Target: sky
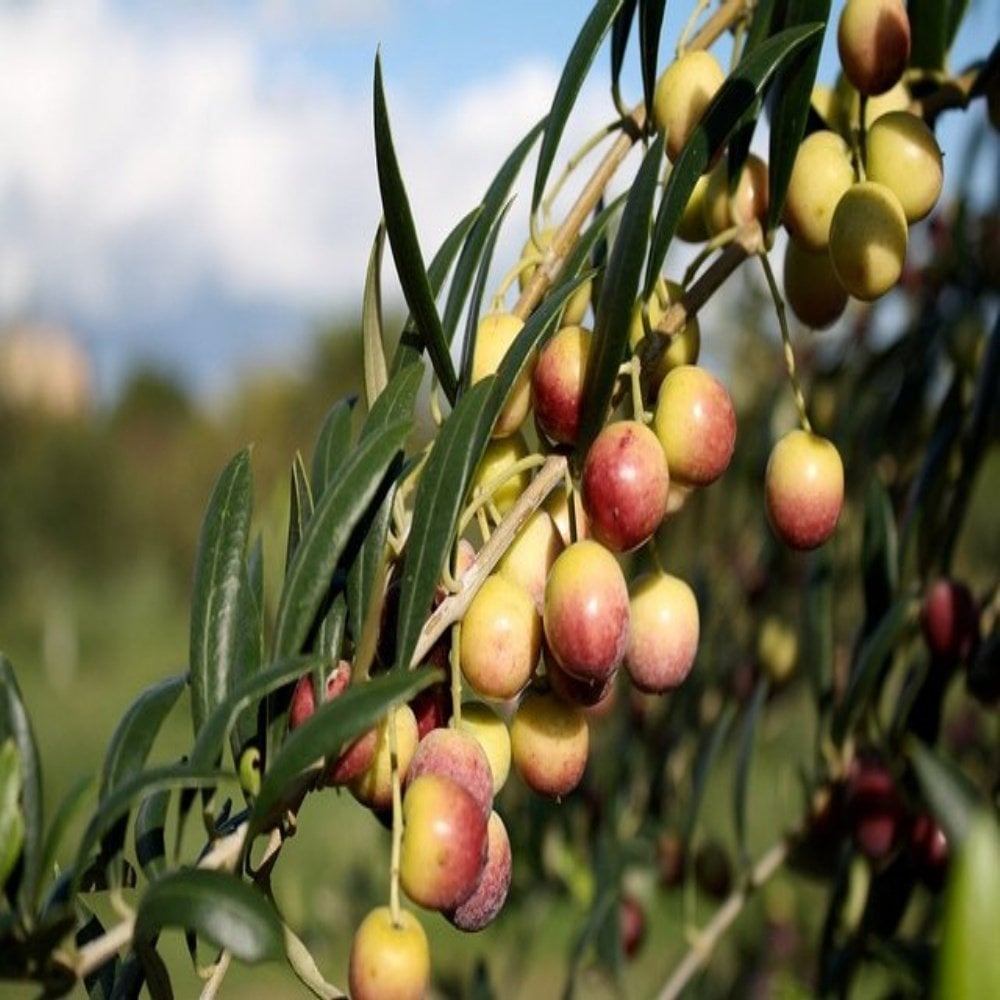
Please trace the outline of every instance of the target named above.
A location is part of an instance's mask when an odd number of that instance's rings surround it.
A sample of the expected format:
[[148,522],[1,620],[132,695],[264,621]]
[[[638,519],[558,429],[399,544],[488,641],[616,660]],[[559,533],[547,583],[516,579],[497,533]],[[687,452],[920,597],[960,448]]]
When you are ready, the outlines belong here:
[[[547,109],[564,60],[591,5],[583,0],[211,0],[0,0],[0,326],[27,320],[65,325],[77,333],[94,362],[99,391],[110,396],[136,364],[156,362],[205,394],[227,389],[248,369],[303,363],[316,325],[329,319],[357,320],[368,253],[380,213],[372,141],[371,87],[375,52],[380,49],[393,132],[422,247],[427,259],[453,223],[475,205],[511,147]],[[578,143],[611,118],[606,52],[599,54],[556,163],[560,166]],[[992,0],[973,0],[971,17],[955,50],[956,66],[984,53],[1000,33],[1000,13]],[[527,232],[527,187],[521,187],[497,256],[511,261]],[[662,52],[670,51],[690,3],[669,4]],[[941,141],[946,146],[964,116],[951,115]],[[833,79],[831,37],[819,75]],[[626,76],[626,96],[639,97],[636,73]],[[387,297],[400,301],[387,267]]]

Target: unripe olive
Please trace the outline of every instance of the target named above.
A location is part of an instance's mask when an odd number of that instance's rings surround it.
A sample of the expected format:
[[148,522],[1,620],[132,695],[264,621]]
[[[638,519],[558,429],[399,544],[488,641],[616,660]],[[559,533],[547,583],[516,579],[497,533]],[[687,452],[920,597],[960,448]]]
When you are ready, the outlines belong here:
[[728,466],[735,446],[736,420],[731,398],[722,383],[706,370],[697,366],[686,365],[670,370],[660,386],[654,418],[654,430],[665,452],[672,484],[688,486],[705,486],[719,478]]
[[725,80],[725,75],[717,60],[705,50],[693,50],[682,55],[666,69],[657,82],[654,97],[653,112],[657,130],[666,134],[666,156],[674,162],[710,102]]
[[612,423],[603,428],[588,449],[583,468],[581,489],[594,538],[614,551],[629,551],[644,543],[656,530],[666,514],[669,485],[667,461],[656,435],[642,422],[630,420]]
[[768,169],[766,164],[757,154],[750,154],[743,166],[735,190],[730,194],[727,162],[723,160],[713,169],[709,177],[704,206],[707,227],[710,233],[719,234],[737,225],[743,225],[756,218],[763,225],[766,219],[768,206]]
[[827,250],[813,252],[804,248],[791,237],[786,244],[783,267],[783,283],[786,302],[795,316],[804,324],[814,329],[823,329],[835,323],[845,311],[848,300],[847,292],[840,283]]
[[785,544],[795,549],[812,549],[826,541],[835,530],[843,503],[844,487],[843,465],[836,447],[826,439],[801,429],[795,429],[780,439],[772,450],[765,473],[765,496],[768,518],[775,533]]
[[540,353],[532,377],[532,402],[538,426],[549,440],[558,444],[573,444],[577,440],[582,403],[582,393],[592,336],[590,331],[578,325],[568,325],[561,328],[546,344]]
[[[834,91],[837,102],[838,116],[835,123],[831,122],[848,139],[859,128],[861,96],[841,72],[837,78]],[[907,110],[910,103],[910,93],[903,81],[899,81],[884,93],[868,97],[865,107],[865,129],[870,128],[879,117],[889,112]]]
[[546,587],[544,615],[544,631],[549,650],[565,670],[582,680],[603,682],[615,671],[624,657],[629,628],[629,604],[627,586],[621,569],[614,555],[595,541],[585,540],[567,547],[553,565]]
[[908,237],[906,216],[895,194],[884,185],[871,181],[854,184],[842,197],[835,208],[831,225],[829,250],[834,269],[841,284],[850,294],[864,301],[871,301],[881,296],[896,284],[902,272]]
[[820,130],[809,135],[802,143],[797,152],[789,182],[782,217],[783,222],[791,234],[803,247],[813,251],[825,250],[829,243],[829,231],[834,210],[839,200],[856,180],[849,147],[842,137],[833,131]]
[[[579,491],[575,489],[571,491],[571,501],[567,495],[567,490],[558,489],[551,493],[545,503],[545,509],[552,518],[565,546],[589,536],[589,523]],[[571,528],[575,527],[575,535]]]
[[427,937],[420,923],[410,911],[400,910],[398,926],[394,924],[390,908],[383,905],[371,911],[362,922],[354,936],[349,959],[349,989],[354,1000],[423,1000],[430,986],[430,955]]
[[493,801],[493,780],[491,768],[484,749],[474,735],[459,728],[442,728],[433,730],[420,740],[407,769],[406,784],[410,784],[423,774],[437,774],[448,778],[465,788],[479,804],[486,818],[491,813]]
[[862,94],[882,94],[900,80],[909,60],[911,40],[909,19],[903,0],[847,0],[838,23],[838,51],[845,75]]
[[473,490],[490,488],[490,484],[502,479],[502,484],[494,491],[492,499],[501,515],[505,515],[513,508],[521,494],[531,482],[530,470],[523,470],[514,474],[510,474],[511,467],[529,454],[528,444],[521,433],[515,433],[507,437],[490,441],[473,478],[472,486]]
[[459,728],[475,737],[483,748],[489,761],[495,796],[506,782],[511,767],[511,748],[509,731],[505,722],[499,715],[485,704],[473,702],[469,702],[462,705],[462,715]]
[[447,919],[458,929],[469,932],[479,931],[488,925],[498,916],[504,905],[512,879],[512,852],[508,833],[501,817],[493,811],[489,818],[487,830],[487,859],[478,883],[470,896],[454,910],[446,912]]
[[510,546],[497,564],[497,573],[524,588],[535,603],[540,615],[544,606],[544,596],[546,581],[554,561],[565,547],[560,534],[552,518],[546,510],[540,509],[533,514],[518,533]]
[[[649,377],[649,384],[654,389],[658,387],[668,372],[682,365],[692,365],[697,362],[700,351],[700,327],[697,316],[693,315],[686,322],[682,330],[671,338],[669,344],[660,356],[654,371]],[[661,278],[647,304],[648,318],[651,330],[655,330],[669,307],[680,300],[683,295],[683,289],[678,283]],[[645,336],[641,302],[637,302],[633,308],[629,329],[629,344],[634,353]]]
[[[496,372],[501,362],[523,326],[523,320],[510,313],[490,313],[481,319],[478,327],[472,365],[471,380],[473,384]],[[530,406],[530,386],[531,372],[529,364],[521,371],[497,420],[493,430],[493,438],[503,438],[515,433],[525,420]]]
[[[538,244],[530,236],[522,248],[521,259],[524,264],[518,274],[519,288],[523,291],[534,276],[538,265],[534,260],[542,258],[551,244],[556,232],[555,228],[547,227],[538,234]],[[583,321],[590,303],[592,292],[592,282],[588,281],[580,285],[570,297],[564,308],[561,320],[563,326],[578,325]]]
[[[392,803],[391,762],[387,717],[378,725],[376,748],[373,760],[367,769],[350,783],[351,792],[361,802],[376,811],[389,808]],[[396,745],[396,758],[400,779],[405,780],[406,773],[418,741],[417,723],[413,712],[408,705],[401,705],[391,711],[395,723]]]
[[923,120],[906,111],[896,111],[882,115],[868,130],[866,150],[866,169],[868,179],[885,185],[896,195],[909,223],[919,221],[928,215],[938,200],[943,184],[942,154],[933,133]]
[[657,572],[641,576],[632,583],[630,607],[631,624],[625,662],[629,675],[636,687],[645,692],[660,693],[676,688],[686,679],[696,658],[700,631],[698,606],[693,591],[685,581],[673,575]]
[[530,680],[539,658],[541,639],[541,625],[538,612],[531,597],[523,587],[500,575],[494,573],[484,583],[471,602],[462,621],[460,648],[460,661],[463,674],[470,685],[480,696],[502,700],[516,696]]
[[511,728],[512,759],[516,770],[528,786],[540,794],[556,798],[566,795],[577,786],[585,770],[589,749],[589,730],[585,715],[579,707],[563,702],[554,695],[531,691],[524,698],[515,713]]
[[798,659],[798,637],[794,628],[776,615],[768,615],[762,623],[757,638],[757,656],[760,666],[773,685],[778,686],[788,681],[795,671]]
[[677,228],[676,234],[679,239],[691,243],[702,243],[708,240],[710,234],[706,224],[704,202],[709,180],[707,175],[702,175],[698,179],[685,207]]

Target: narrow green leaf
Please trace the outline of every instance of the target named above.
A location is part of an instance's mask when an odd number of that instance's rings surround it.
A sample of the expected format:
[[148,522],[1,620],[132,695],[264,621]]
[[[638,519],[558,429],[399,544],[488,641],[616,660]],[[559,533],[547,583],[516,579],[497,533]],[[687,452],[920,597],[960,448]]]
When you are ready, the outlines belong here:
[[405,299],[443,390],[450,401],[454,401],[457,389],[457,379],[417,237],[393,142],[384,93],[380,56],[376,54],[374,86],[374,117],[376,161],[380,192],[390,245]]
[[352,686],[335,699],[322,703],[308,720],[290,734],[269,764],[250,818],[250,837],[260,830],[261,825],[280,803],[298,778],[318,761],[339,752],[343,746],[377,724],[390,708],[408,700],[429,685],[442,679],[442,672],[431,668],[412,671],[395,671]]
[[485,291],[497,238],[512,202],[511,200],[504,207],[490,232],[480,260],[480,264],[470,299],[460,367],[460,394],[465,392],[471,383],[482,300]]
[[968,835],[975,813],[984,807],[983,797],[964,772],[933,749],[913,737],[906,742],[906,751],[916,774],[922,793],[931,810],[943,829],[950,844],[954,845],[962,843]]
[[165,856],[166,848],[164,831],[171,794],[170,789],[161,789],[143,798],[136,812],[134,828],[134,842],[137,861],[146,877],[151,881],[162,875],[166,868]]
[[834,713],[832,724],[832,735],[835,742],[840,745],[848,733],[853,722],[864,707],[870,704],[891,661],[893,651],[900,636],[910,623],[911,611],[909,599],[903,598],[896,601],[861,646],[854,663],[847,691],[843,700]]
[[994,816],[984,811],[975,816],[964,839],[956,843],[945,895],[940,944],[937,951],[933,996],[938,1000],[989,1000],[1000,995],[1000,950],[997,946],[997,929],[1000,925],[1000,836]]
[[624,0],[612,23],[610,52],[611,62],[611,87],[613,95],[620,95],[620,79],[638,0]]
[[46,832],[42,853],[40,871],[43,878],[47,877],[54,869],[58,850],[69,827],[78,814],[81,807],[92,787],[93,779],[88,774],[74,783],[63,797]]
[[133,950],[140,963],[143,977],[151,1000],[174,1000],[174,994],[168,967],[156,949],[155,942],[148,942],[141,938],[135,938],[133,942]]
[[[451,266],[482,209],[481,205],[478,205],[458,222],[444,239],[427,270],[427,275],[433,295],[437,297]],[[418,330],[415,319],[411,313],[404,324],[391,366],[390,377],[410,365],[421,360],[423,349],[423,342]]]
[[289,965],[296,976],[311,993],[322,1000],[349,1000],[343,991],[326,981],[318,967],[314,958],[305,943],[285,924],[283,930],[284,936],[285,952]]
[[353,412],[357,399],[352,395],[336,402],[327,415],[317,440],[311,466],[310,485],[314,500],[318,502],[324,491],[335,478],[350,449],[351,439],[351,424]]
[[473,386],[463,394],[440,429],[430,450],[416,489],[409,544],[402,577],[397,635],[396,664],[403,670],[407,669],[450,548],[460,513],[472,477],[485,449],[492,422],[484,416],[496,377],[490,377]]
[[74,895],[95,847],[114,826],[127,817],[133,806],[145,796],[163,789],[194,789],[211,787],[232,776],[215,768],[193,769],[186,762],[150,768],[123,781],[102,801],[88,823],[78,847],[74,871],[73,890],[69,895]]
[[312,514],[314,503],[311,487],[301,454],[296,452],[290,470],[290,498],[285,563],[285,570],[287,574],[307,524]]
[[[262,537],[258,534],[246,562],[239,613],[239,650],[231,680],[230,690],[234,690],[242,684],[246,678],[257,674],[262,669],[264,657],[263,558]],[[230,734],[230,747],[234,764],[237,767],[244,747],[257,737],[258,721],[256,713],[243,712]]]
[[742,856],[746,857],[748,853],[746,820],[749,784],[754,747],[754,741],[761,711],[766,701],[769,689],[768,677],[762,673],[756,684],[749,704],[744,714],[740,728],[734,775],[734,822],[738,848]]
[[[766,227],[770,233],[779,224],[794,160],[803,137],[808,119],[812,92],[818,68],[822,45],[822,34],[816,36],[799,50],[778,73],[775,79],[771,105],[768,168],[769,197]],[[821,22],[825,25],[829,17],[831,0],[789,0],[782,25],[786,28],[809,23]]]
[[386,231],[384,221],[380,221],[370,254],[363,295],[362,319],[363,365],[366,406],[370,409],[387,384],[388,375],[384,344],[381,283],[381,270]]
[[662,24],[667,0],[640,0],[639,11],[639,41],[644,100],[648,120],[652,120],[653,101],[657,79],[657,67]]
[[948,13],[946,31],[946,51],[950,51],[967,10],[969,0],[951,0],[948,4]]
[[187,675],[174,675],[154,683],[140,694],[125,711],[112,735],[102,766],[99,796],[102,800],[123,781],[142,770],[161,726],[187,682]]
[[866,634],[884,617],[896,595],[898,587],[898,548],[894,515],[887,490],[877,475],[871,478],[866,495],[862,550],[862,574],[865,602],[865,621],[871,625],[864,630]]
[[111,1000],[139,1000],[142,988],[145,982],[145,976],[142,964],[134,950],[121,964],[114,985]]
[[560,295],[564,283],[574,281],[591,259],[599,242],[605,235],[611,221],[621,210],[630,192],[626,190],[598,212],[591,223],[580,235],[565,259],[553,284],[553,288],[549,295]]
[[480,462],[493,426],[528,359],[552,328],[565,302],[585,278],[579,277],[550,294],[528,320],[509,348],[496,374],[472,386],[461,398],[439,432],[430,451],[416,490],[409,545],[401,585],[400,608],[397,629],[396,666],[405,669],[409,664],[453,539],[463,503],[476,468]]
[[372,407],[361,430],[360,441],[374,433],[400,421],[412,419],[424,371],[423,363],[417,362],[400,369],[395,373],[384,391]]
[[142,897],[136,917],[134,936],[146,942],[167,927],[192,930],[217,948],[228,950],[237,959],[251,964],[280,958],[283,953],[283,934],[281,922],[274,907],[264,895],[236,876],[219,871],[200,869],[171,871],[153,883]]
[[716,152],[721,150],[746,113],[764,94],[775,73],[806,45],[823,33],[824,24],[807,24],[785,30],[765,41],[742,60],[714,97],[681,152],[671,172],[657,213],[647,264],[643,297],[650,297],[662,271],[667,251],[697,180],[708,166]]
[[20,890],[23,909],[27,912],[33,911],[37,897],[43,838],[43,807],[41,765],[31,724],[17,684],[12,665],[4,654],[0,652],[0,745],[11,738],[17,746],[21,785],[21,812],[24,824],[23,873]]
[[273,691],[296,680],[322,661],[320,657],[297,657],[282,659],[258,673],[243,679],[213,711],[204,724],[188,758],[189,766],[196,771],[204,770],[217,758],[229,732],[239,715]]
[[[782,27],[788,26],[781,22],[780,11],[779,16],[775,16],[776,0],[759,0],[754,7],[742,53],[743,57],[751,53],[770,36]],[[782,7],[789,6],[786,1]]]
[[[112,954],[106,961],[84,977],[84,985],[90,1000],[110,1000],[119,964],[118,954]],[[79,948],[100,938],[105,934],[105,927],[99,919],[79,897],[75,900],[79,926],[74,936],[74,944]]]
[[[479,262],[485,258],[487,246],[495,242],[499,226],[509,207],[509,193],[526,157],[545,125],[545,118],[532,127],[507,158],[489,186],[482,202],[482,208],[463,245],[450,285],[442,322],[449,345],[453,340],[461,312],[475,275],[482,270]],[[478,313],[478,306],[469,311]]]
[[392,519],[393,506],[397,484],[393,484],[386,493],[378,507],[374,510],[364,532],[365,538],[357,555],[352,561],[347,575],[346,592],[347,617],[355,643],[360,641],[363,625],[366,619],[376,584],[384,575],[384,568],[388,558],[388,537]]
[[606,420],[609,405],[628,342],[628,321],[636,298],[648,240],[650,214],[664,155],[664,135],[660,134],[647,152],[629,193],[604,277],[582,393],[583,403],[577,447],[579,454],[584,454]]
[[585,78],[600,46],[623,0],[597,0],[579,33],[565,65],[552,102],[538,158],[532,196],[531,211],[533,215],[540,206],[554,159],[568,119]]
[[336,480],[324,494],[314,512],[289,567],[282,591],[275,625],[274,658],[279,659],[294,655],[302,650],[333,579],[334,572],[356,526],[373,504],[379,503],[392,482],[390,469],[397,460],[410,429],[410,421],[394,423],[362,440],[344,464]]
[[0,747],[0,890],[6,885],[7,879],[20,857],[24,842],[25,826],[20,803],[22,780],[18,748],[13,738],[7,738]]
[[694,832],[708,779],[715,761],[725,742],[735,717],[736,708],[735,703],[729,702],[723,709],[711,730],[703,736],[694,765],[691,799],[685,827],[684,842],[689,843]]
[[948,0],[908,0],[907,5],[908,9],[911,35],[911,46],[909,63],[910,67],[932,70],[940,70],[944,68],[948,42]]
[[191,707],[195,735],[212,709],[226,694],[238,649],[239,605],[244,578],[244,562],[248,539],[252,504],[252,486],[249,449],[245,449],[236,455],[224,469],[213,491],[201,530],[194,578],[190,639]]

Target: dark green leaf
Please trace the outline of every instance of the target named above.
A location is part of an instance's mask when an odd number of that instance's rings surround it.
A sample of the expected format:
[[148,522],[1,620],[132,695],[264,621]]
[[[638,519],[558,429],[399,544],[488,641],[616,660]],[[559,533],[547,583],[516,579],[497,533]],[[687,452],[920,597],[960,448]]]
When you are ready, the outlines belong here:
[[114,984],[114,989],[111,995],[111,1000],[139,1000],[142,988],[145,982],[144,970],[138,956],[133,952],[122,962]]
[[366,404],[369,411],[389,381],[384,344],[381,284],[381,270],[386,230],[384,221],[380,221],[370,254],[364,289],[362,315],[363,365]]
[[22,782],[18,748],[13,738],[8,738],[0,747],[0,890],[6,883],[7,879],[20,857],[24,842],[24,818],[22,814],[20,802]]
[[473,287],[469,305],[460,369],[460,393],[465,392],[471,383],[482,300],[489,274],[496,242],[501,228],[512,202],[507,202],[490,232],[481,257],[479,268]]
[[[258,673],[262,668],[264,656],[263,559],[262,537],[258,534],[247,560],[240,605],[239,650],[231,680],[231,690],[236,689],[249,677]],[[230,734],[230,746],[234,764],[238,766],[239,759],[246,744],[256,738],[258,723],[256,712],[243,712]]]
[[959,28],[965,16],[969,0],[951,0],[948,4],[948,12],[946,42],[946,50],[950,50],[954,42]]
[[134,842],[137,861],[148,880],[152,881],[162,875],[165,869],[165,855],[166,849],[164,831],[171,793],[169,789],[162,789],[145,797],[137,810],[134,828]]
[[390,469],[397,460],[410,429],[410,421],[394,423],[363,439],[344,464],[337,478],[323,495],[311,518],[286,575],[275,623],[274,658],[279,659],[294,655],[302,650],[333,579],[334,572],[356,526],[374,504],[380,503],[392,480]]
[[844,699],[834,712],[832,727],[832,735],[835,742],[841,744],[861,710],[870,704],[891,661],[894,649],[900,636],[910,623],[911,611],[909,599],[903,598],[894,603],[886,614],[862,644],[856,658]]
[[139,695],[126,710],[112,735],[102,766],[99,796],[101,801],[122,782],[142,770],[159,730],[188,680],[186,675],[177,675],[154,683]]
[[191,708],[195,735],[208,714],[225,696],[238,652],[239,608],[244,578],[244,563],[252,509],[252,487],[249,450],[245,449],[236,455],[225,468],[214,489],[202,526],[197,555],[192,603],[190,644]]
[[[84,985],[90,1000],[108,1000],[112,993],[119,962],[117,954],[112,954],[106,961],[84,977]],[[80,925],[74,937],[75,945],[79,948],[100,938],[105,934],[105,928],[96,915],[78,898],[76,902]]]
[[[768,166],[769,196],[766,228],[769,232],[774,230],[780,221],[788,184],[796,155],[804,134],[822,46],[822,35],[818,35],[801,49],[779,72],[775,80],[771,108]],[[811,22],[827,22],[830,12],[831,0],[791,0],[787,7],[783,26],[787,28]]]
[[754,740],[761,711],[766,701],[769,688],[768,679],[765,674],[761,674],[756,683],[752,697],[743,717],[740,729],[734,776],[734,822],[738,847],[742,856],[747,857],[747,825],[746,821],[749,783],[754,746]]
[[310,485],[314,499],[318,502],[324,491],[336,477],[350,449],[351,425],[353,410],[357,400],[353,395],[336,402],[327,415],[318,438],[311,466]]
[[665,10],[666,0],[640,0],[639,13],[639,41],[644,100],[647,117],[651,121],[653,109],[653,101],[657,79],[657,65],[660,42],[661,28]]
[[80,779],[70,788],[61,801],[55,815],[46,832],[40,869],[43,878],[54,869],[58,850],[68,828],[79,812],[80,808],[93,784],[92,777],[88,775]]
[[916,68],[932,70],[940,70],[944,68],[948,42],[947,32],[948,26],[948,0],[908,0],[907,4],[909,15],[911,38],[911,47],[909,65]]
[[321,657],[291,657],[276,663],[256,674],[243,679],[214,710],[203,726],[189,756],[189,765],[194,770],[204,770],[217,758],[228,733],[241,713],[271,692],[294,681],[322,662]]
[[1000,836],[994,816],[984,811],[975,816],[965,838],[955,844],[945,898],[933,993],[938,1000],[986,1000],[1000,996],[1000,949],[996,945],[996,934],[1000,921]]
[[251,815],[249,838],[257,831],[301,775],[321,759],[336,754],[349,742],[378,723],[391,707],[407,701],[424,688],[442,679],[442,672],[431,669],[423,669],[415,671],[395,671],[351,686],[335,699],[320,704],[312,716],[290,734],[269,765]]
[[390,245],[405,299],[424,346],[427,350],[439,381],[448,399],[453,402],[457,392],[457,379],[418,241],[393,142],[384,93],[380,58],[377,54],[375,63],[374,100],[375,149],[379,186]]
[[405,668],[409,664],[452,543],[462,507],[472,478],[484,452],[492,428],[518,378],[532,353],[553,326],[565,302],[585,278],[579,277],[552,292],[527,321],[509,348],[495,375],[476,384],[463,395],[439,432],[430,451],[416,490],[409,546],[402,579],[397,637],[396,665]]
[[776,0],[758,0],[754,8],[742,53],[743,57],[754,51],[758,46],[777,30],[787,25],[780,23],[781,17],[775,17],[775,10]]
[[[463,245],[467,235],[482,209],[481,205],[476,207],[460,220],[445,238],[431,262],[427,274],[432,292],[436,297],[455,258]],[[394,375],[411,364],[420,361],[423,348],[423,343],[414,318],[411,314],[405,322],[393,359],[390,375]]]
[[417,362],[400,369],[395,373],[385,390],[371,408],[359,436],[362,441],[373,433],[399,421],[412,419],[416,400],[419,392],[424,370],[423,363]]
[[99,805],[98,809],[89,821],[79,844],[74,869],[74,894],[94,850],[102,838],[117,824],[127,817],[134,804],[147,795],[165,789],[191,789],[212,787],[230,776],[214,768],[193,769],[184,763],[170,765],[153,767],[122,782]]
[[611,57],[611,86],[613,95],[620,95],[620,78],[638,0],[624,0],[612,24],[610,53]]
[[228,950],[237,959],[249,963],[279,959],[283,953],[283,934],[281,922],[275,909],[261,893],[235,876],[223,872],[203,869],[171,871],[152,884],[142,898],[137,914],[134,934],[137,939],[147,941],[167,927],[192,930],[216,947]]
[[597,0],[578,36],[563,69],[553,100],[539,154],[533,188],[531,207],[532,215],[538,210],[564,129],[585,77],[612,22],[623,0]]
[[805,46],[822,34],[824,24],[808,24],[788,29],[768,39],[744,58],[718,91],[682,150],[671,172],[657,213],[647,264],[643,298],[651,296],[663,268],[667,251],[697,181],[747,112],[764,94],[774,74]]
[[647,245],[651,209],[664,156],[664,135],[660,134],[647,152],[629,193],[603,281],[582,393],[583,403],[577,447],[579,454],[584,454],[606,420],[609,405],[628,342],[628,322],[636,297]]
[[392,511],[395,494],[395,484],[387,492],[372,517],[362,545],[348,572],[346,591],[348,618],[351,624],[351,633],[356,643],[360,642],[362,631],[377,583],[384,578],[388,554],[388,536],[392,518]]
[[396,664],[405,670],[408,666],[453,540],[455,530],[470,482],[484,451],[492,422],[485,416],[495,377],[490,377],[473,386],[462,396],[436,436],[419,479],[415,494],[409,544],[402,577],[397,635]]
[[41,766],[30,721],[18,687],[11,663],[4,654],[0,652],[0,745],[12,738],[18,750],[21,790],[21,810],[24,824],[23,875],[20,887],[22,904],[26,912],[33,911],[37,896],[43,838],[43,810]]
[[286,547],[286,574],[287,574],[300,541],[313,510],[313,496],[308,476],[301,456],[297,451],[290,470],[290,497],[289,516]]
[[156,949],[155,942],[148,942],[140,938],[136,938],[133,943],[134,952],[140,962],[143,976],[151,1000],[175,1000],[168,967]]
[[950,844],[955,845],[962,843],[967,836],[976,811],[983,808],[985,804],[978,790],[963,771],[938,753],[915,738],[907,740],[906,750],[918,779],[924,798],[944,831]]
[[708,779],[715,761],[724,744],[735,717],[736,705],[730,701],[723,709],[711,730],[702,737],[694,766],[691,797],[685,828],[684,841],[689,844],[695,828]]
[[448,343],[452,343],[464,302],[477,272],[482,270],[480,264],[488,243],[495,242],[499,224],[507,210],[509,192],[521,168],[525,158],[541,132],[545,124],[544,118],[531,128],[508,157],[491,183],[482,202],[482,209],[463,246],[451,282],[443,316],[443,326]]
[[888,492],[877,475],[873,475],[870,480],[866,496],[862,551],[862,573],[865,601],[865,620],[873,626],[881,621],[895,597],[898,586],[898,549],[894,516]]

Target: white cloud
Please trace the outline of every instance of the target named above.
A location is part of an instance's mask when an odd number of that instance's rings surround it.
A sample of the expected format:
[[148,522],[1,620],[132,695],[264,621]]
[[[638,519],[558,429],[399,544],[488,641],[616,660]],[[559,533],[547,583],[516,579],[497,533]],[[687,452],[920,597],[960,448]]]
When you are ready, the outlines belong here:
[[[269,72],[262,23],[286,13],[289,3],[265,2],[254,17],[184,14],[198,24],[138,17],[106,0],[80,0],[75,4],[0,5],[0,320],[36,313],[81,324],[112,366],[134,353],[169,353],[190,346],[170,324],[195,312],[203,299],[215,303],[215,356],[236,359],[242,342],[239,326],[259,303],[284,337],[303,329],[305,316],[356,309],[368,250],[379,212],[368,87],[359,95],[332,72],[300,71],[292,78]],[[402,83],[387,73],[387,89],[396,143],[422,243],[428,256],[453,223],[473,205],[516,140],[547,108],[557,76],[555,67],[521,64],[477,85],[455,90],[433,110],[413,105]],[[346,15],[358,5],[318,0],[306,5],[317,16]],[[125,342],[126,331],[138,331],[150,341]]]

